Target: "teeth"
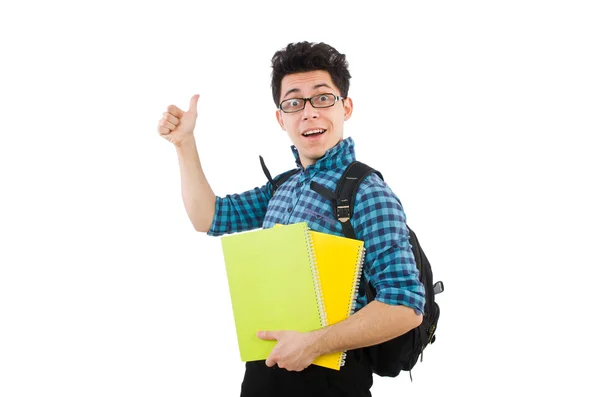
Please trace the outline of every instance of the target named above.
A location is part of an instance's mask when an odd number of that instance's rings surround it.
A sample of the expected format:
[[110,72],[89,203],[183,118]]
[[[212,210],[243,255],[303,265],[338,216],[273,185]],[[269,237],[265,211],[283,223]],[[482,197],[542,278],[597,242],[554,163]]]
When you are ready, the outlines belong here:
[[326,130],[323,129],[317,129],[319,130],[314,130],[308,131],[303,134],[303,136],[307,136],[315,134],[322,133]]

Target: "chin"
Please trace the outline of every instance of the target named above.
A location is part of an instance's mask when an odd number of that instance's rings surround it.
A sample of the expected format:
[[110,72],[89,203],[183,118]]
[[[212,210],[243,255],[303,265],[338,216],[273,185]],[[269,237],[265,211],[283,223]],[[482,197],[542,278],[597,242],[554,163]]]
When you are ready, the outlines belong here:
[[344,139],[339,138],[338,139],[322,142],[318,145],[304,145],[304,142],[301,141],[295,144],[298,149],[302,148],[302,150],[304,157],[311,160],[315,162],[325,156],[326,152],[331,149],[337,145]]

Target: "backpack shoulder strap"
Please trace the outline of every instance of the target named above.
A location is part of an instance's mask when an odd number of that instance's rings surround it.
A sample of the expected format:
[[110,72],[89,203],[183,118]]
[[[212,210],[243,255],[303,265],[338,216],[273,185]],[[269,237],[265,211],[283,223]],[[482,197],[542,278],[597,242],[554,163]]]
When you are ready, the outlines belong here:
[[354,204],[358,189],[363,180],[372,173],[375,173],[383,180],[382,174],[369,166],[359,161],[355,161],[347,166],[346,170],[341,177],[338,183],[335,194],[340,200],[348,203],[348,213],[347,217],[351,219],[353,212]]
[[355,234],[350,222],[353,213],[355,198],[360,184],[370,173],[375,173],[383,179],[383,176],[377,171],[363,163],[356,161],[348,165],[341,177],[334,192],[315,182],[311,182],[310,188],[332,202],[332,211],[337,220],[341,222],[344,235],[349,238],[356,238]]
[[293,175],[300,171],[300,168],[292,169],[281,174],[273,179],[261,155],[259,157],[262,169],[265,175],[272,186],[272,195],[274,195],[276,190],[282,185]]

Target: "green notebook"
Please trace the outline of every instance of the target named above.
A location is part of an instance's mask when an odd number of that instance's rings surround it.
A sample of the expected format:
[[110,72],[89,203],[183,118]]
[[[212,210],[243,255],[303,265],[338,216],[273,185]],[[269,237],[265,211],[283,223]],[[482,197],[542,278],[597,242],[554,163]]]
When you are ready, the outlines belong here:
[[255,335],[259,331],[293,330],[304,332],[320,329],[328,324],[323,310],[322,297],[311,237],[306,222],[274,228],[257,230],[225,236],[221,239],[240,354],[242,361],[265,360],[278,341],[263,341]]

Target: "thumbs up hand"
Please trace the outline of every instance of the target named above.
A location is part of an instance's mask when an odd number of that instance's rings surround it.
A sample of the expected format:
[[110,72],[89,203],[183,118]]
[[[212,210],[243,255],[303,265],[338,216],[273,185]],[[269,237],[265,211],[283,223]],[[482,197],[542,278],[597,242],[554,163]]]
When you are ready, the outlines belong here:
[[197,106],[199,95],[197,94],[190,99],[189,109],[184,111],[174,105],[168,106],[167,111],[163,113],[163,117],[159,120],[157,129],[160,135],[161,136],[172,143],[176,146],[180,146],[185,140],[193,139],[193,135],[198,113],[197,110]]

